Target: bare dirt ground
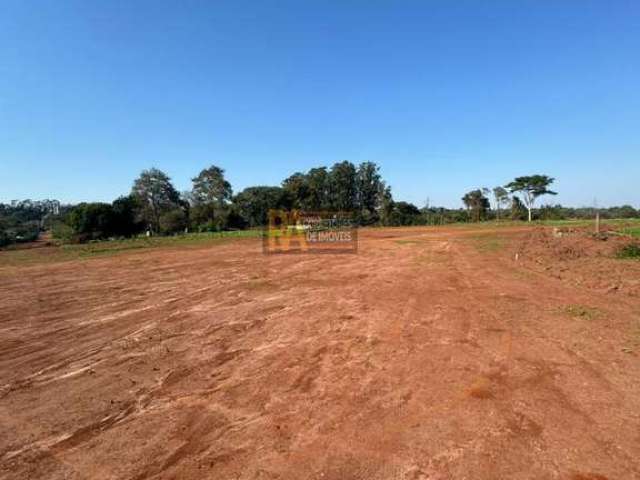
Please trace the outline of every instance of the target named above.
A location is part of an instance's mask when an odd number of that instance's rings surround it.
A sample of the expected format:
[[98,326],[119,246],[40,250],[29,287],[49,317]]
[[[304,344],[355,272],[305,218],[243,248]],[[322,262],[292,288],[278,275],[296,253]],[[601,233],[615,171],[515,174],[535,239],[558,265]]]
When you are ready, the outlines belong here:
[[262,255],[259,239],[241,240],[194,248],[159,248],[102,258],[21,266],[3,266],[0,252],[0,479],[260,479],[369,480],[522,479],[615,480],[640,478],[640,298],[636,289],[640,263],[602,257],[590,261],[587,246],[581,256],[560,258],[548,230],[513,229],[415,228],[361,231],[359,251],[354,255]]

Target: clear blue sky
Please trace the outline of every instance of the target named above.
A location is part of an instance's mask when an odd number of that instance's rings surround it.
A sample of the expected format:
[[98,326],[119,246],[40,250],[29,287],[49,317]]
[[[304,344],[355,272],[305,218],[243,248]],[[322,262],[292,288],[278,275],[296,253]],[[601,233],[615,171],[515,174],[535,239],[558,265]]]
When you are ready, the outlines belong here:
[[66,202],[108,200],[127,193],[140,170],[154,166],[166,171],[180,190],[189,189],[191,176],[213,163],[224,168],[236,192],[249,185],[275,185],[291,173],[342,160],[378,162],[396,198],[422,204],[428,196],[432,205],[459,206],[462,194],[470,188],[503,184],[519,174],[544,173],[557,177],[558,201],[568,205],[591,205],[596,196],[600,205],[630,203],[640,208],[640,1],[625,1],[451,1],[279,1],[3,0],[0,4],[0,202],[20,198],[57,198]]

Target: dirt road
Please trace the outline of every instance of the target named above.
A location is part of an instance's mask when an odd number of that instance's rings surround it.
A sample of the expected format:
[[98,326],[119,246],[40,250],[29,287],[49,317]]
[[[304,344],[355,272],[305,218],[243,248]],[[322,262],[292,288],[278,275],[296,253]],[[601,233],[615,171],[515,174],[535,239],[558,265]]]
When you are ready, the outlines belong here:
[[411,229],[362,230],[357,255],[263,255],[258,240],[241,240],[206,247],[152,250],[89,260],[15,267],[0,268],[0,479],[320,479],[324,480],[447,479],[524,479],[615,480],[640,478],[640,364],[635,342],[640,342],[640,298],[582,287],[515,262],[510,245],[527,232],[501,229],[499,245],[485,244],[477,232],[461,229]]

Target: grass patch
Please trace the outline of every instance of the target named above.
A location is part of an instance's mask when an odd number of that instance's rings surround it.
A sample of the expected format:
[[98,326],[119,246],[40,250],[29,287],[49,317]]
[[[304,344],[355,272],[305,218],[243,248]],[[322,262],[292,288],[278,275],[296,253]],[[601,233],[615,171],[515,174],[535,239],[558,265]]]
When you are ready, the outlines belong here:
[[246,285],[247,289],[252,290],[261,290],[270,289],[275,287],[274,282],[267,280],[257,278],[259,279],[250,279]]
[[483,242],[478,245],[478,249],[482,252],[491,252],[501,250],[504,246],[504,242],[499,238],[490,238]]
[[478,235],[471,237],[478,252],[483,253],[496,252],[503,249],[505,245],[504,239],[495,235],[489,234],[485,234],[483,235]]
[[262,236],[262,229],[246,230],[186,234],[167,237],[147,237],[143,236],[127,239],[98,241],[85,244],[71,244],[41,248],[8,250],[0,252],[0,266],[23,266],[44,263],[51,263],[94,258],[98,257],[115,255],[132,251],[162,247],[186,247],[204,245],[236,238],[256,238]]
[[402,245],[421,244],[425,242],[417,240],[396,240],[395,243],[401,245]]
[[[406,231],[412,229],[421,230],[428,229],[434,231],[441,229],[454,229],[474,231],[493,230],[502,228],[523,227],[539,226],[546,227],[552,227],[595,228],[595,219],[571,219],[569,220],[535,220],[530,223],[526,221],[516,220],[489,220],[478,222],[461,222],[438,224],[415,225],[407,226],[397,226],[393,227],[387,226],[373,225],[361,228],[374,230],[383,229],[391,231],[396,230]],[[601,219],[601,225],[611,227],[620,230],[627,228],[640,228],[640,219]]]
[[417,265],[421,266],[425,264],[437,264],[444,263],[449,261],[449,255],[445,252],[433,251],[429,251],[426,253],[422,254],[415,257],[415,261]]
[[633,237],[640,238],[640,227],[634,227],[636,226],[632,227],[627,227],[622,229],[621,232],[622,233]]
[[603,314],[599,309],[582,305],[577,304],[573,304],[562,307],[561,311],[565,314],[573,318],[588,320],[592,320],[601,316]]
[[619,249],[616,254],[616,257],[622,259],[640,259],[640,243],[632,243],[624,246]]

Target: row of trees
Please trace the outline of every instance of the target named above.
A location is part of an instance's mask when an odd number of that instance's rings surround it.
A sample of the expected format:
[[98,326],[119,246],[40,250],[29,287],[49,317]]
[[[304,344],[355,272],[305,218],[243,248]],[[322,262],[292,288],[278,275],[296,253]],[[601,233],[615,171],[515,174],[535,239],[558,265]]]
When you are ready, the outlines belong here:
[[298,172],[285,179],[280,186],[260,186],[248,187],[235,195],[221,168],[214,166],[205,169],[192,179],[192,190],[178,193],[167,174],[155,168],[143,171],[135,181],[129,195],[118,199],[112,203],[84,203],[76,206],[67,216],[57,230],[58,236],[79,241],[129,235],[145,232],[152,234],[170,234],[187,230],[208,231],[264,226],[269,209],[300,209],[315,211],[333,210],[353,212],[357,222],[364,225],[380,223],[389,224],[402,216],[403,203],[394,204],[389,188],[382,179],[377,165],[372,162],[364,162],[357,166],[349,161],[335,163],[331,168],[323,167],[313,168],[306,172]]
[[[492,191],[495,204],[496,218],[500,219],[501,210],[510,205],[511,209],[511,215],[513,219],[519,218],[521,210],[526,207],[528,221],[531,222],[536,198],[545,195],[556,195],[557,193],[549,189],[550,185],[554,182],[554,178],[544,175],[527,176],[517,177],[511,182],[504,186],[495,187]],[[488,196],[492,193],[489,188],[478,188],[467,193],[461,198],[473,221],[480,221],[486,218],[491,206]]]
[[[439,225],[474,221],[475,213],[465,208],[459,209],[450,209],[439,207],[429,207],[419,208],[414,205],[403,202],[396,202],[392,219],[388,225]],[[592,220],[596,213],[596,209],[589,207],[576,208],[559,205],[545,204],[531,210],[532,220],[556,220],[579,219]],[[528,210],[518,197],[510,197],[509,203],[500,210],[499,217],[496,209],[486,210],[483,220],[489,221],[504,220],[528,221]],[[640,211],[629,205],[597,209],[601,219],[621,219],[640,218]]]
[[[543,195],[556,195],[549,188],[554,179],[545,175],[518,177],[508,184],[491,189],[479,188],[466,193],[462,198],[465,208],[451,209],[427,206],[420,208],[410,202],[394,201],[389,187],[381,177],[379,168],[374,162],[364,162],[357,166],[346,160],[329,167],[313,168],[305,172],[297,172],[285,179],[280,186],[255,186],[246,188],[235,195],[221,168],[214,166],[204,169],[192,179],[192,190],[178,193],[167,174],[155,168],[143,171],[135,181],[129,194],[109,203],[83,203],[73,206],[63,206],[53,200],[14,202],[10,205],[0,205],[0,246],[17,241],[33,240],[41,230],[53,228],[55,235],[66,240],[84,241],[114,237],[127,237],[147,232],[151,234],[170,234],[186,231],[211,231],[262,226],[265,222],[269,209],[301,209],[309,211],[329,211],[333,210],[353,212],[355,220],[362,225],[429,225],[495,219],[529,220],[538,219],[586,218],[593,216],[593,209],[570,209],[557,205],[545,205],[536,209],[534,202]],[[600,209],[601,218],[628,218],[640,216],[640,212],[629,206]]]
[[9,204],[0,204],[0,247],[5,246],[12,243],[33,241],[38,238],[40,232],[51,227],[52,220],[60,214],[61,210],[61,206],[59,202],[55,200],[49,200],[35,201],[29,200],[19,201],[15,200]]

